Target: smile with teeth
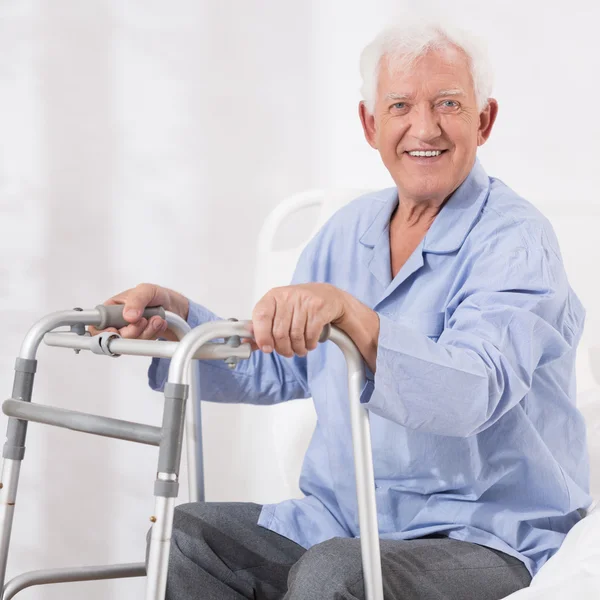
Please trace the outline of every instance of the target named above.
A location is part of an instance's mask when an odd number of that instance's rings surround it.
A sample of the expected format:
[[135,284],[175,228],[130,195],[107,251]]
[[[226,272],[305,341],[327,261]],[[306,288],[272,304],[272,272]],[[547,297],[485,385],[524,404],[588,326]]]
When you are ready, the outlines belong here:
[[411,156],[418,157],[436,157],[442,154],[443,150],[434,150],[430,151],[410,151],[407,153]]

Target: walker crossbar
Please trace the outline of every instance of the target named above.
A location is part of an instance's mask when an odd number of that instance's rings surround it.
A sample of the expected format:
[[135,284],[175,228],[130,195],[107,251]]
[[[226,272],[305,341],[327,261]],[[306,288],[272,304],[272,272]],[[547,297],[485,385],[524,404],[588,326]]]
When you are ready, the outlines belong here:
[[[184,427],[187,434],[188,454],[195,460],[190,479],[192,500],[203,500],[201,441],[195,434],[200,431],[198,402],[187,403],[188,391],[197,389],[198,369],[192,367],[194,358],[224,359],[234,369],[239,358],[249,358],[251,351],[250,344],[239,344],[239,338],[253,338],[248,322],[218,321],[206,323],[192,330],[177,316],[154,308],[152,314],[163,314],[180,341],[175,342],[120,339],[116,334],[88,337],[80,324],[101,327],[122,327],[125,323],[120,312],[123,307],[98,307],[94,310],[65,311],[44,317],[27,334],[17,361],[12,398],[4,402],[3,409],[10,416],[6,441],[0,496],[0,589],[4,581],[20,467],[24,455],[27,420],[65,427],[85,432],[158,445],[159,451],[157,474],[154,490],[156,501],[148,555],[146,600],[164,600],[174,509],[178,491],[178,478]],[[166,386],[162,427],[156,427],[51,407],[33,405],[31,401],[37,349],[42,340],[51,345],[84,349],[113,356],[125,354],[172,357]],[[327,326],[319,341],[330,340],[342,349],[348,368],[349,396],[363,570],[367,600],[383,600],[383,592],[368,411],[360,404],[360,395],[365,382],[364,367],[360,353],[349,337],[338,329]],[[35,584],[140,576],[144,574],[145,564],[135,564],[46,570],[24,573],[4,586],[2,600],[9,600],[19,591]],[[50,333],[54,328],[71,324],[73,333]],[[210,340],[225,338],[224,344],[211,344]],[[196,453],[201,459],[195,462]]]
[[146,575],[145,563],[129,563],[125,564],[100,566],[89,566],[35,571],[21,574],[13,579],[5,586],[2,600],[10,600],[19,592],[29,587],[45,584],[49,584],[113,579],[138,577]]
[[[155,341],[147,340],[132,340],[121,338],[115,338],[108,341],[108,347],[110,355],[117,356],[124,354],[128,355],[147,356],[162,358],[171,358],[175,352],[178,342],[164,341],[157,345]],[[76,350],[90,350],[94,339],[89,334],[79,335],[69,332],[55,332],[46,334],[43,339],[44,343],[49,346],[68,348]],[[210,359],[219,360],[224,360],[231,357],[238,358],[248,358],[247,346],[242,345],[238,347],[226,346],[221,343],[208,343],[196,352],[194,358],[204,360]]]
[[162,436],[162,430],[158,427],[111,418],[70,410],[31,403],[22,400],[8,399],[2,405],[3,412],[9,417],[66,428],[76,431],[145,444],[159,446]]

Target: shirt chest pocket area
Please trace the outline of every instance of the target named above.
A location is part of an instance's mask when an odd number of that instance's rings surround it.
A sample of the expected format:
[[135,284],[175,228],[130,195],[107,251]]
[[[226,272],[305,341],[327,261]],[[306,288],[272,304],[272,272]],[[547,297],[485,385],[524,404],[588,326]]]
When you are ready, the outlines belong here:
[[412,314],[401,314],[392,318],[396,321],[416,331],[421,332],[434,341],[438,339],[444,328],[445,316],[445,312],[421,312]]

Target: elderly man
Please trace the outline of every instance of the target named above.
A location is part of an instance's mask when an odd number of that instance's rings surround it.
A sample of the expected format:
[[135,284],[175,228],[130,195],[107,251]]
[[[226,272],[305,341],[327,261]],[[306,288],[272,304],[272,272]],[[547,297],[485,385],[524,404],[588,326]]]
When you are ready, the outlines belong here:
[[[486,58],[474,40],[446,28],[426,25],[387,29],[362,53],[363,97],[359,114],[368,143],[380,153],[396,187],[361,197],[335,214],[303,251],[291,286],[271,290],[256,305],[252,317],[257,352],[235,369],[201,361],[201,396],[207,400],[269,404],[313,395],[319,420],[303,465],[300,485],[306,497],[273,505],[217,503],[187,504],[176,509],[167,594],[168,599],[260,599],[315,600],[364,598],[350,436],[342,354],[331,344],[316,346],[323,325],[333,322],[353,339],[368,365],[368,382],[361,399],[371,414],[377,505],[386,599],[498,599],[529,584],[530,578],[555,551],[589,502],[584,421],[575,407],[574,353],[583,327],[584,311],[568,283],[550,224],[537,210],[500,181],[487,176],[476,158],[476,149],[489,139],[497,114]],[[145,283],[112,298],[109,303],[124,304],[124,317],[132,324],[120,331],[126,337],[171,337],[164,320],[139,318],[145,305],[162,305],[185,318],[192,327],[218,317],[174,291]],[[151,386],[159,390],[167,375],[168,361],[155,360],[150,369]]]

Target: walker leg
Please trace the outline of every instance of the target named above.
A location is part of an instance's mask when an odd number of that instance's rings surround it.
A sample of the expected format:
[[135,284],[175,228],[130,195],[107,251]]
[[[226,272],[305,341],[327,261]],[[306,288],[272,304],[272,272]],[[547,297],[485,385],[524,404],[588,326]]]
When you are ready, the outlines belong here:
[[[0,495],[0,591],[4,588],[8,555],[21,463],[24,457],[27,428],[27,421],[10,418],[8,424],[6,441],[3,451],[3,462]],[[34,376],[37,364],[37,360],[17,358],[15,368],[15,374],[12,398],[31,402]]]
[[154,489],[156,513],[153,519],[149,552],[147,575],[146,600],[164,600],[166,587],[175,502],[178,492],[178,475],[181,456],[187,396],[189,388],[188,384],[177,384],[167,383],[165,387],[165,404],[162,427],[163,437],[160,445],[158,465],[158,475]]
[[13,520],[15,503],[19,477],[21,462],[20,460],[13,460],[5,458],[3,462],[2,471],[2,488],[0,491],[0,590],[4,589],[4,585],[6,574],[6,568]]
[[160,497],[156,497],[155,509],[156,513],[152,527],[147,573],[146,600],[163,600],[165,596],[172,529],[175,502],[175,498]]

